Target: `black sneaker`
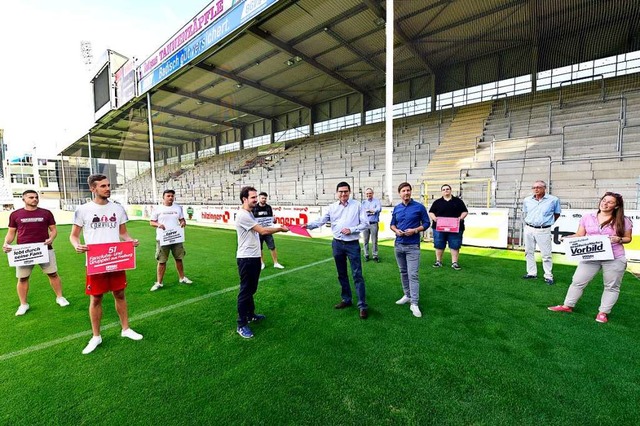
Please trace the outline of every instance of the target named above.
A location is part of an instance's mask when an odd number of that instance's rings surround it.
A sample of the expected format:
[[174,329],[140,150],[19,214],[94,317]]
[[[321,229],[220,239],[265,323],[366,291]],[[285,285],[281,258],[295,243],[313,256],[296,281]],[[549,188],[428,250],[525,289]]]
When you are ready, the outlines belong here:
[[453,262],[451,266],[454,270],[461,270],[461,268],[457,262]]
[[378,257],[374,257],[373,259],[376,263],[380,263],[380,259]]
[[442,263],[440,261],[436,261],[432,266],[435,268],[439,268],[442,267]]
[[365,256],[364,258],[365,262],[368,262],[370,260],[369,256]]

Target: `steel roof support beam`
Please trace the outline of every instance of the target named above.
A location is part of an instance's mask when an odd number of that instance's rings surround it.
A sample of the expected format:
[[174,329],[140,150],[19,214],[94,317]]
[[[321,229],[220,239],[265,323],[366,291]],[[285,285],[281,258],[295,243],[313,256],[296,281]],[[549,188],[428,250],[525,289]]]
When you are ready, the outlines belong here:
[[249,28],[249,30],[252,34],[268,43],[293,56],[297,56],[303,59],[304,62],[345,85],[355,91],[361,94],[366,92],[362,88],[342,76],[334,71],[316,61],[315,59],[298,50],[289,44],[278,39],[272,35],[256,27]]
[[173,87],[169,87],[165,86],[158,89],[161,90],[188,98],[226,108],[237,111],[243,114],[252,115],[268,121],[271,117],[261,113],[244,109],[235,105],[231,104],[212,98],[204,96],[191,92],[184,90],[178,89]]
[[[423,54],[419,51],[398,25],[394,25],[394,34],[411,53],[415,57],[419,60],[429,73],[433,75],[434,73],[432,66],[426,59]],[[362,0],[374,13],[378,18],[386,19],[386,13],[383,7],[378,2],[371,0]]]
[[261,91],[288,101],[294,104],[308,108],[311,105],[298,99],[277,91],[268,87],[261,85],[261,84],[236,75],[230,72],[225,71],[212,65],[203,64],[199,64],[195,66],[201,69],[237,82],[260,91]]
[[386,72],[384,68],[376,63],[372,60],[364,53],[352,45],[345,39],[332,29],[329,27],[325,27],[324,31],[332,37],[342,45],[356,55],[361,58],[361,60],[372,66],[375,69],[383,73]]
[[189,113],[179,111],[168,108],[157,106],[153,106],[153,111],[160,112],[168,114],[201,121],[206,122],[210,124],[216,124],[229,127],[237,128],[241,128],[243,126],[239,123],[217,120]]

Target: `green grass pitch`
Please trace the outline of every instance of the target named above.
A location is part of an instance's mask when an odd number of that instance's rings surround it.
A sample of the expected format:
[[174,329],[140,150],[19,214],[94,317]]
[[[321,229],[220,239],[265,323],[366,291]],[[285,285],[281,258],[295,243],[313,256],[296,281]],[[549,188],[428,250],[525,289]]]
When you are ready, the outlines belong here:
[[363,263],[371,317],[360,321],[356,309],[334,310],[340,294],[329,240],[275,236],[283,271],[272,268],[269,256],[256,297],[257,311],[268,319],[252,326],[256,338],[245,340],[235,333],[237,283],[235,232],[188,226],[184,269],[194,285],[178,285],[175,267],[170,260],[163,290],[148,291],[155,280],[154,231],[146,222],[129,222],[130,234],[142,242],[137,251],[137,269],[128,273],[127,296],[132,327],[145,336],[139,343],[121,337],[111,295],[104,297],[103,344],[91,355],[80,354],[90,336],[88,297],[84,295],[84,256],[75,254],[68,242],[69,226],[60,226],[55,248],[69,308],[58,308],[46,279],[36,266],[32,276],[29,300],[32,309],[23,317],[13,316],[18,305],[13,271],[4,255],[0,261],[0,425],[68,424],[143,425],[278,425],[445,424],[449,425],[640,424],[640,370],[637,363],[640,352],[640,293],[637,279],[626,273],[619,300],[607,325],[594,322],[602,289],[601,275],[590,284],[573,314],[547,312],[546,306],[562,302],[575,267],[555,264],[556,286],[545,286],[543,280],[525,281],[523,253],[462,247],[461,271],[452,271],[447,251],[445,268],[433,269],[434,254],[431,246],[424,243],[420,274],[422,319],[413,318],[408,307],[394,305],[402,293],[391,241],[380,247],[381,263]]

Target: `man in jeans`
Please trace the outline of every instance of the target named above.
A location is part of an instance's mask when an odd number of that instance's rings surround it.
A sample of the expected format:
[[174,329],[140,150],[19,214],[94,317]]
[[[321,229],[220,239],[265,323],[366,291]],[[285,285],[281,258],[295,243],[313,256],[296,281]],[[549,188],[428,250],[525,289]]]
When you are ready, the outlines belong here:
[[401,305],[411,302],[410,309],[415,318],[423,316],[418,306],[419,298],[419,274],[420,252],[420,233],[429,228],[430,224],[429,216],[425,207],[420,203],[411,199],[412,186],[407,182],[402,182],[397,189],[402,202],[394,207],[392,214],[390,229],[396,234],[395,247],[395,254],[400,273],[404,296],[395,303]]
[[341,286],[341,302],[335,305],[335,309],[342,309],[352,306],[352,293],[349,281],[347,267],[347,259],[349,259],[354,283],[358,297],[359,317],[365,320],[368,316],[368,308],[365,298],[365,282],[362,274],[361,253],[359,242],[359,234],[370,225],[369,224],[366,213],[358,201],[350,198],[350,185],[346,182],[340,182],[337,186],[337,193],[338,201],[329,205],[327,212],[320,219],[303,226],[309,229],[314,229],[330,222],[333,236],[332,251],[338,274],[338,279]]
[[[379,218],[381,210],[381,204],[379,200],[373,197],[373,192],[372,188],[367,188],[365,191],[365,199],[362,203],[362,207],[366,212],[370,225],[368,228],[363,231],[365,263],[370,260],[369,252],[375,262],[379,262],[378,251],[378,230]],[[369,251],[369,242],[371,238],[371,251]]]
[[255,313],[254,295],[257,290],[261,268],[261,257],[260,236],[269,235],[279,232],[288,232],[288,227],[262,227],[255,219],[252,212],[258,202],[258,193],[254,187],[243,187],[240,192],[241,208],[237,214],[235,222],[236,226],[238,246],[236,256],[240,282],[240,288],[237,300],[238,319],[237,324],[237,333],[244,338],[250,338],[254,336],[248,325],[251,322],[255,322],[265,319],[265,315]]

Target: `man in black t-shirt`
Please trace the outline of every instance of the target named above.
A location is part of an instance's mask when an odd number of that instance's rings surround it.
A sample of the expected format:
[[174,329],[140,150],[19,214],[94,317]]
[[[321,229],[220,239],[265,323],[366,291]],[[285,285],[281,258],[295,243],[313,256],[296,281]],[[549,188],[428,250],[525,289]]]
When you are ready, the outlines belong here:
[[[267,202],[268,194],[265,192],[259,192],[258,203],[252,210],[254,216],[257,222],[263,227],[272,227],[274,224],[274,217],[272,208]],[[265,269],[264,256],[262,248],[264,243],[266,243],[269,250],[270,250],[272,259],[275,268],[280,269],[284,269],[284,266],[278,262],[276,246],[272,235],[260,235],[261,257],[261,269]]]
[[[459,198],[452,195],[450,185],[444,184],[441,188],[443,196],[433,202],[429,210],[429,215],[433,223],[433,235],[434,247],[436,251],[436,261],[432,267],[442,267],[442,256],[448,243],[450,249],[452,262],[451,267],[455,270],[460,270],[461,268],[458,263],[459,253],[462,244],[462,240],[464,229],[464,218],[468,215],[468,211],[464,202]],[[458,232],[449,232],[439,231],[436,229],[438,217],[455,218],[459,219],[459,228]]]

